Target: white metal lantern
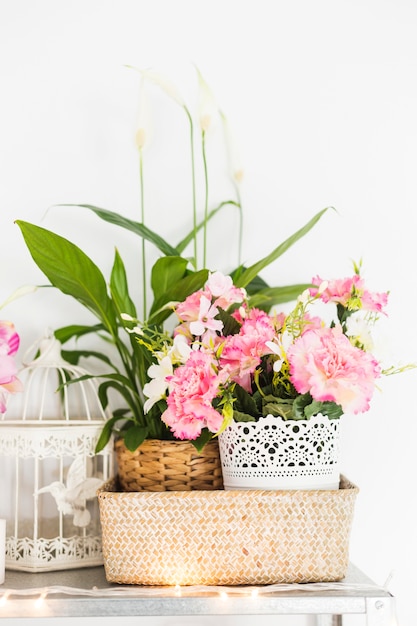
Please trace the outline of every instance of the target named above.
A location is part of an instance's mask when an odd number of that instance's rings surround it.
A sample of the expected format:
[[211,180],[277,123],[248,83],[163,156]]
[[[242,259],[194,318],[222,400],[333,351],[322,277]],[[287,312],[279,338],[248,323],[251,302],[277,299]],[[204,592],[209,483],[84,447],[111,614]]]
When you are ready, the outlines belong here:
[[73,380],[87,374],[86,370],[68,363],[61,357],[61,344],[51,335],[37,342],[38,353],[35,359],[25,363],[18,375],[24,386],[24,391],[10,399],[7,411],[0,423],[0,517],[6,518],[6,543],[5,566],[9,569],[37,572],[102,565],[101,531],[96,493],[99,486],[113,474],[113,452],[112,441],[100,454],[95,454],[95,447],[107,416],[101,407],[94,378],[63,385],[63,381]]

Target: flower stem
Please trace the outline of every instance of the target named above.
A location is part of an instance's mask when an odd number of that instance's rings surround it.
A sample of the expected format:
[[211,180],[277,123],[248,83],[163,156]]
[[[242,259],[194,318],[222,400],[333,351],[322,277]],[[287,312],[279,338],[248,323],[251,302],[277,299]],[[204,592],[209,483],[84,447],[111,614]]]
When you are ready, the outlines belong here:
[[205,188],[204,222],[203,229],[203,268],[207,267],[206,266],[207,248],[207,233],[208,211],[208,174],[206,154],[205,145],[205,132],[206,131],[202,130],[202,153],[204,170]]
[[[142,272],[143,294],[143,319],[146,319],[147,309],[147,294],[146,271],[146,261],[145,244],[145,240],[146,239],[142,238],[141,246],[142,250]],[[142,224],[145,224],[144,190],[143,163],[143,155],[142,150],[139,150],[139,167],[140,189],[140,200],[141,220]]]
[[239,212],[239,227],[238,250],[238,266],[240,266],[242,262],[242,251],[243,229],[243,212],[241,199],[241,195],[237,184],[236,187],[237,201]]
[[188,108],[184,105],[184,109],[187,115],[190,125],[190,139],[191,161],[192,187],[192,195],[193,217],[193,229],[194,251],[194,266],[197,270],[197,223],[196,200],[196,193],[195,170],[195,165],[194,142],[194,128],[192,118]]

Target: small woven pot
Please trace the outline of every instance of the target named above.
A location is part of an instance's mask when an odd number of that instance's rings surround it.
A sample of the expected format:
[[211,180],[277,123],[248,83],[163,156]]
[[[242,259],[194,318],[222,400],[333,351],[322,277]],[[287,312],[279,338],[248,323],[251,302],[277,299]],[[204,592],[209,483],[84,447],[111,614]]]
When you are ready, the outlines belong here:
[[119,482],[122,490],[126,492],[155,491],[153,492],[172,491],[213,490],[223,489],[223,482],[218,440],[214,439],[206,444],[200,454],[193,444],[187,441],[170,441],[154,439],[144,441],[134,452],[129,451],[124,444],[123,440],[116,440],[115,447]]

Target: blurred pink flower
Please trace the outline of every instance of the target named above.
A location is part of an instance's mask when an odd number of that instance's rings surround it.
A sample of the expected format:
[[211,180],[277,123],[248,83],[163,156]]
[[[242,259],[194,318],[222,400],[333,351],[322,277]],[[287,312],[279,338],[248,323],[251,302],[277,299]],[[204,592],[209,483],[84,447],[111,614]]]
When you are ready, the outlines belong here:
[[19,348],[20,340],[19,336],[15,330],[14,324],[8,321],[0,320],[0,355],[6,354],[11,356],[15,354]]
[[23,387],[22,383],[17,377],[17,368],[14,357],[19,347],[20,339],[13,324],[8,321],[0,320],[0,414],[5,413],[9,394],[22,391]]

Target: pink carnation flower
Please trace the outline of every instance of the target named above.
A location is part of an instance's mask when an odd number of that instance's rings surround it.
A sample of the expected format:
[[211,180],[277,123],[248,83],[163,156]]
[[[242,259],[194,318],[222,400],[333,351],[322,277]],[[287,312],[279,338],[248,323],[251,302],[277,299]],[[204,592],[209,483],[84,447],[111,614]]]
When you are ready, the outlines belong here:
[[359,275],[355,274],[354,276],[346,278],[326,281],[320,277],[317,276],[312,279],[312,283],[318,287],[320,287],[323,283],[327,283],[326,288],[319,294],[319,288],[310,288],[310,294],[314,297],[320,295],[321,300],[326,303],[331,302],[340,303],[345,307],[352,296],[353,290],[360,291],[362,290],[363,282]]
[[194,350],[185,364],[177,368],[172,376],[168,377],[169,393],[167,400],[168,407],[162,415],[162,419],[178,439],[187,439],[194,440],[200,435],[203,428],[207,427],[211,432],[215,433],[220,429],[223,419],[222,415],[211,405],[219,390],[220,380],[213,367],[213,356],[209,353]]
[[187,297],[183,302],[179,303],[176,307],[176,312],[181,321],[186,322],[190,322],[198,320],[199,313],[200,309],[201,297],[204,296],[208,299],[211,299],[211,293],[207,290],[198,290],[192,294]]
[[287,351],[291,380],[297,391],[302,394],[309,392],[316,401],[333,401],[340,405],[344,412],[362,413],[368,411],[375,386],[375,380],[381,375],[380,366],[373,356],[353,346],[344,334],[339,326],[332,328],[323,328],[306,332],[294,342]]
[[215,318],[218,313],[218,309],[211,303],[211,296],[209,292],[200,290],[190,296],[182,303],[177,306],[176,312],[180,319],[183,323],[175,329],[174,334],[182,334],[191,340],[193,336],[201,336],[207,331],[214,333],[221,331],[223,327],[223,323]]
[[261,357],[270,353],[270,349],[266,343],[272,340],[275,334],[275,330],[272,318],[264,312],[257,309],[252,309],[243,323],[239,333],[226,337],[220,357],[220,364],[222,368],[226,368],[229,372],[231,379],[239,384],[249,392],[251,389],[251,375],[254,371],[261,361]]
[[359,275],[355,274],[354,276],[347,278],[325,281],[318,276],[312,279],[312,283],[319,287],[326,282],[326,288],[320,293],[318,288],[311,288],[309,293],[313,296],[320,296],[321,300],[326,303],[331,302],[340,303],[342,306],[347,307],[351,298],[359,298],[363,309],[376,312],[382,312],[388,302],[388,293],[376,293],[368,291],[365,287],[364,281]]
[[380,312],[384,312],[383,309],[387,306],[388,302],[388,293],[384,292],[380,293],[365,291],[361,299],[362,303],[362,307],[364,310]]

